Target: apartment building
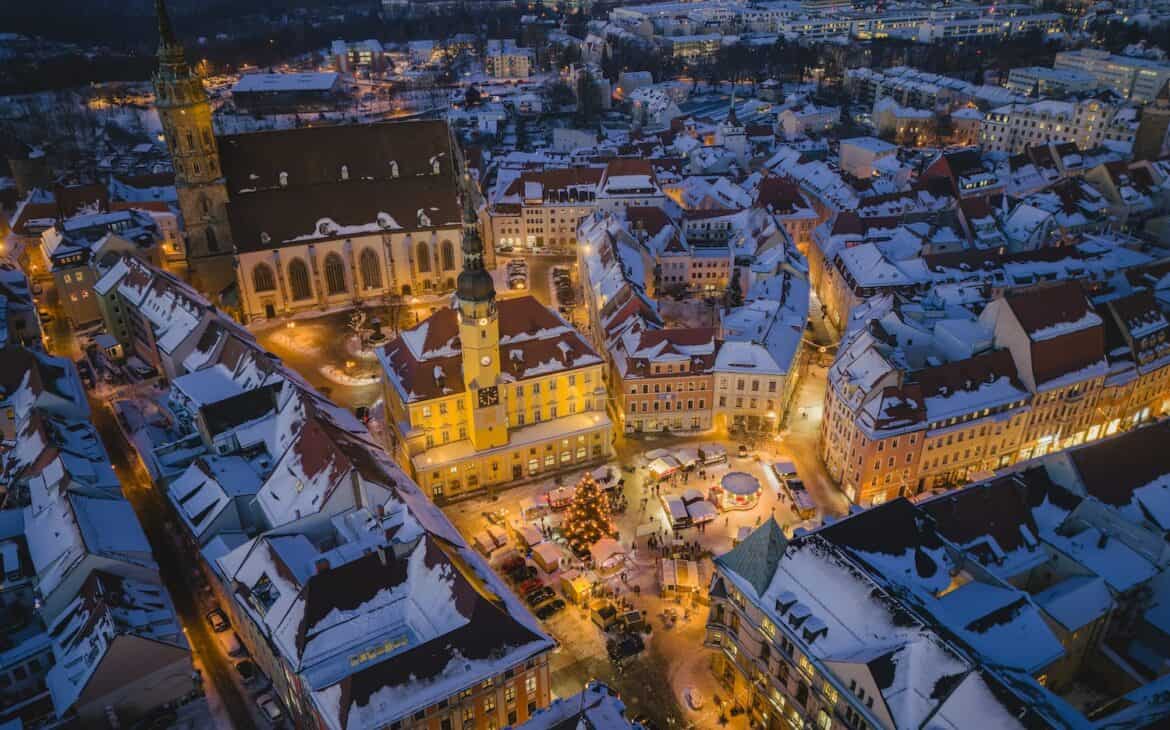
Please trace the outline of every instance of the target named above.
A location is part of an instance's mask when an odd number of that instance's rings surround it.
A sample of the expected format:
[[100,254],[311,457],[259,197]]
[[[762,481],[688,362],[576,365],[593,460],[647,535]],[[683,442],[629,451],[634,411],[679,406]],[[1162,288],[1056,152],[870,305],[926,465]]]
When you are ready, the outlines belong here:
[[979,474],[1135,427],[1170,410],[1170,327],[1149,291],[1092,303],[1078,282],[1070,281],[1008,290],[990,299],[980,314],[938,319],[909,316],[896,305],[864,313],[846,338],[829,376],[820,448],[827,467],[852,501],[866,505],[965,482]]
[[158,227],[149,216],[138,211],[126,210],[107,213],[77,216],[65,220],[42,233],[41,246],[50,267],[62,306],[71,325],[77,330],[100,322],[102,317],[94,285],[111,261],[115,261],[125,254],[131,254],[157,263],[160,257],[159,243],[161,239]]
[[531,49],[517,47],[512,39],[503,40],[488,40],[484,59],[485,71],[491,76],[497,78],[526,78],[532,74],[533,53]]
[[1010,69],[1005,87],[1022,95],[1053,98],[1061,98],[1069,95],[1089,93],[1099,86],[1095,77],[1086,72],[1078,70],[1030,66]]
[[[591,339],[608,360],[610,391],[620,414],[620,424],[625,432],[676,430],[774,431],[783,420],[801,369],[801,338],[808,315],[808,287],[805,261],[783,230],[761,208],[737,212],[734,232],[723,247],[725,260],[731,251],[743,265],[738,271],[746,303],[722,314],[718,331],[702,327],[664,327],[654,300],[648,297],[647,270],[657,268],[659,280],[674,276],[672,242],[685,240],[677,226],[658,211],[652,216],[640,216],[631,224],[609,214],[595,213],[581,224],[578,260],[583,280]],[[688,291],[700,293],[705,290],[695,284]]]
[[984,117],[981,130],[981,145],[984,150],[1018,154],[1027,147],[1048,142],[1074,142],[1082,151],[1111,143],[1132,144],[1138,125],[1137,111],[1133,107],[1114,104],[1103,98],[1091,97],[1085,99],[1068,101],[1046,100],[1024,104],[1013,104],[992,109]]
[[577,226],[580,221],[595,209],[597,189],[605,169],[598,167],[576,167],[523,172],[509,183],[502,193],[493,196],[485,210],[485,245],[505,250],[575,252]]
[[1057,52],[1054,63],[1054,69],[1084,72],[1093,77],[1099,85],[1112,90],[1124,98],[1136,103],[1146,103],[1152,101],[1165,84],[1170,80],[1170,62],[1118,55],[1099,49],[1082,49]]
[[710,430],[712,426],[713,372],[719,345],[716,339],[716,330],[708,328],[649,329],[637,326],[623,333],[621,350],[613,358],[615,368],[614,389],[624,431],[637,433],[661,431],[681,432]]
[[[878,728],[913,728],[935,723],[958,729],[1057,727],[1084,730],[1104,724],[1165,724],[1170,711],[1152,692],[1162,685],[1156,672],[1134,676],[1138,689],[1103,682],[1116,666],[1155,666],[1167,657],[1155,612],[1166,592],[1157,577],[1166,562],[1165,526],[1142,513],[1143,486],[1165,478],[1166,463],[1155,454],[1170,445],[1170,433],[1160,424],[1044,459],[1021,472],[972,485],[916,504],[901,498],[789,539],[771,519],[714,562],[705,645],[711,650],[712,670],[724,695],[759,727]],[[1078,699],[1088,686],[1108,701],[1091,707]],[[905,694],[923,686],[935,688],[907,703]]]

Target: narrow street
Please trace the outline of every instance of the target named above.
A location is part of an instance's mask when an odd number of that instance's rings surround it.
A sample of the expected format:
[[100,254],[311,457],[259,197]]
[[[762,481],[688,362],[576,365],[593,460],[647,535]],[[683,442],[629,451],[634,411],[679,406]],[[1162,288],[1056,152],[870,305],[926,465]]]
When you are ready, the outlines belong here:
[[168,526],[170,508],[160,491],[155,488],[141,462],[116,422],[110,406],[90,398],[93,422],[100,433],[114,468],[123,486],[124,495],[134,508],[140,523],[151,545],[163,583],[168,591],[182,625],[196,664],[202,669],[203,681],[214,685],[214,693],[231,720],[231,727],[237,730],[256,728],[246,697],[242,695],[233,679],[234,670],[205,619],[197,591],[202,579],[197,567],[198,556],[189,554],[175,530]]

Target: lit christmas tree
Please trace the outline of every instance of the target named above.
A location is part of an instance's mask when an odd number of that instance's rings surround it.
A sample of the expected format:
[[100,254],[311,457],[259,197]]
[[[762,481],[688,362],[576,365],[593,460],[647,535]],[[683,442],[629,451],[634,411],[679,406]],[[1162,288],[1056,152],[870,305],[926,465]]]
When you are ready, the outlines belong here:
[[603,537],[611,536],[613,532],[608,513],[606,495],[590,474],[586,473],[576,487],[575,494],[562,527],[563,533],[570,547],[577,556],[582,557],[588,554],[591,547]]

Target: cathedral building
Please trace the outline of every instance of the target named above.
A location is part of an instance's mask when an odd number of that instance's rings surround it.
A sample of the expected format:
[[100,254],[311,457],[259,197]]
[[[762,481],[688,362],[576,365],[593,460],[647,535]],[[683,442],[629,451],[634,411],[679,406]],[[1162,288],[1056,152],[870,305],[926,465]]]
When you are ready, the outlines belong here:
[[485,268],[483,246],[469,205],[463,240],[463,262],[451,308],[442,309],[380,350],[389,448],[410,471],[420,486],[438,502],[595,463],[611,457],[611,423],[606,413],[606,390],[602,379],[603,361],[585,339],[559,316],[530,295],[497,301],[492,278]]
[[186,230],[186,256],[189,278],[199,291],[238,311],[243,320],[271,319],[310,310],[320,311],[395,298],[453,292],[460,267],[457,251],[463,228],[458,203],[457,158],[460,152],[444,121],[418,121],[311,127],[224,136],[214,135],[210,102],[200,80],[187,65],[162,2],[158,1],[160,31],[159,68],[155,81],[159,112],[175,169],[180,206]]

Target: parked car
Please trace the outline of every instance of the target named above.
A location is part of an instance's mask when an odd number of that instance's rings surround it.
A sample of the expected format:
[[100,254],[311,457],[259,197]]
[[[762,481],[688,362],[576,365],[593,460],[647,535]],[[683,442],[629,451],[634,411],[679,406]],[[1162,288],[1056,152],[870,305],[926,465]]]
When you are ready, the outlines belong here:
[[221,642],[229,657],[238,658],[247,656],[247,651],[238,637],[235,632],[222,632],[220,638]]
[[257,705],[266,718],[274,724],[280,721],[283,717],[283,711],[280,705],[271,692],[264,692],[256,697],[255,701]]
[[520,595],[527,595],[535,590],[544,586],[544,583],[538,578],[534,578],[525,582],[518,586],[517,590]]
[[538,607],[535,611],[535,615],[541,620],[545,620],[551,617],[565,608],[565,600],[557,598]]
[[748,456],[749,452],[747,445],[741,443],[738,447],[738,453],[739,457],[743,458]]
[[619,662],[638,654],[645,648],[643,639],[639,635],[630,633],[620,636],[607,642],[607,653],[612,661]]
[[250,660],[246,659],[235,663],[235,668],[245,685],[250,684],[256,681],[258,674],[255,664]]
[[209,624],[215,633],[220,633],[230,628],[230,623],[222,610],[217,607],[207,612],[206,617]]
[[538,571],[534,566],[528,565],[522,565],[508,572],[509,580],[514,583],[522,583],[536,576]]
[[48,323],[52,322],[54,318],[52,314],[46,310],[42,309],[37,312],[42,323]]
[[96,383],[96,377],[93,368],[88,359],[83,358],[76,361],[77,369],[81,380],[84,386],[88,389],[92,389]]
[[554,592],[550,587],[544,586],[526,595],[525,599],[528,605],[534,607],[546,601],[555,596]]
[[510,573],[516,569],[525,565],[525,559],[520,555],[514,555],[500,564],[500,570],[504,573]]

